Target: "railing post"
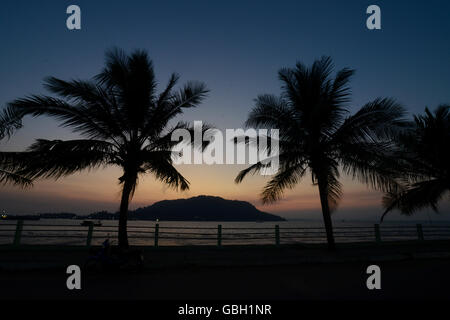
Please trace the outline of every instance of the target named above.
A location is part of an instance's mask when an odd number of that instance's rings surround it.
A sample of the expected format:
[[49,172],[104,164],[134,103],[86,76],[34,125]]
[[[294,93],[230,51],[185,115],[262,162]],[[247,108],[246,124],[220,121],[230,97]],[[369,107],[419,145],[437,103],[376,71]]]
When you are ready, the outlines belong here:
[[90,223],[89,226],[87,237],[86,244],[87,247],[90,247],[91,245],[93,233],[94,225],[94,223]]
[[159,230],[159,224],[155,224],[154,242],[154,246],[157,247],[158,247]]
[[14,240],[14,245],[16,246],[20,245],[21,236],[23,228],[24,221],[22,220],[18,220],[16,226],[16,228]]
[[280,232],[279,225],[275,225],[275,242],[276,246],[279,246],[280,244]]
[[418,224],[416,225],[417,229],[418,238],[421,242],[422,241],[424,240],[424,236],[423,231],[422,224]]
[[381,242],[381,237],[380,226],[379,224],[375,224],[374,226],[375,230],[375,235],[376,241],[377,243]]
[[219,224],[218,226],[217,241],[217,246],[220,247],[222,246],[222,225]]

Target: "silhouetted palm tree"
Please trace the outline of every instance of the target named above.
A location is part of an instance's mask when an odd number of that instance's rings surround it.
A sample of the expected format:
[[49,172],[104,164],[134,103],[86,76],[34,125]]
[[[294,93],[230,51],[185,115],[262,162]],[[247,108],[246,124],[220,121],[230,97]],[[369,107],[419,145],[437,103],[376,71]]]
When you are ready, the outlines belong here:
[[179,78],[177,74],[172,74],[166,87],[160,94],[156,94],[156,83],[152,61],[144,51],[136,51],[127,56],[122,50],[115,49],[107,52],[105,68],[91,81],[65,81],[52,77],[46,79],[45,87],[62,98],[37,95],[16,100],[10,103],[6,111],[5,121],[15,124],[25,115],[39,116],[43,115],[52,117],[60,121],[62,126],[68,127],[85,138],[67,141],[38,139],[26,152],[8,153],[0,153],[0,163],[5,166],[12,165],[19,175],[29,179],[46,178],[59,178],[82,170],[110,165],[120,166],[124,173],[119,179],[122,189],[119,223],[119,246],[128,247],[127,228],[127,215],[129,204],[137,185],[139,175],[150,172],[154,174],[156,178],[174,188],[184,190],[189,189],[189,183],[172,165],[172,148],[177,142],[171,141],[171,134],[174,129],[182,128],[191,129],[186,123],[180,122],[172,128],[168,127],[170,120],[182,113],[184,109],[195,107],[203,100],[207,93],[205,85],[199,82],[188,82],[182,89],[175,91],[174,88]]
[[425,110],[425,115],[419,115],[414,117],[414,121],[410,129],[399,135],[399,142],[400,150],[398,154],[398,158],[402,163],[402,169],[399,173],[399,187],[386,194],[383,200],[386,210],[382,217],[382,221],[386,214],[394,209],[399,209],[403,214],[410,215],[416,211],[423,208],[430,207],[437,212],[437,203],[450,191],[450,106],[446,105],[441,105],[432,113],[427,107]]
[[[341,186],[339,179],[341,170],[359,180],[381,190],[389,190],[394,182],[391,178],[393,161],[390,157],[392,150],[391,135],[404,125],[403,117],[404,113],[403,108],[392,99],[377,99],[365,105],[353,115],[347,116],[350,93],[348,83],[354,71],[348,68],[339,71],[333,80],[330,76],[333,70],[332,60],[328,57],[323,57],[308,68],[299,62],[294,69],[287,68],[279,70],[279,78],[283,84],[281,97],[267,94],[258,96],[255,101],[256,105],[249,115],[246,125],[258,128],[279,128],[279,153],[280,168],[278,172],[267,184],[262,193],[263,203],[273,202],[281,198],[284,190],[295,186],[309,170],[312,176],[313,184],[318,185],[327,238],[330,249],[335,247],[330,213],[336,207],[341,195]],[[239,173],[235,180],[238,184],[250,172],[254,173],[264,170],[269,165],[259,162]]]

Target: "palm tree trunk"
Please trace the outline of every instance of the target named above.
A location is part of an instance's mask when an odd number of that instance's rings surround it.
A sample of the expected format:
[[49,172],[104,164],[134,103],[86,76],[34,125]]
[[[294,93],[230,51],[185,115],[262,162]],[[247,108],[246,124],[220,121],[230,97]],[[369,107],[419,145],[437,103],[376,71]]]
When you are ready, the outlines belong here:
[[121,248],[128,248],[129,244],[128,245],[127,226],[127,221],[129,202],[130,196],[132,189],[132,183],[129,178],[126,178],[124,182],[124,186],[123,188],[120,206],[119,221],[119,230],[118,234],[119,246]]
[[318,181],[319,190],[320,198],[322,209],[323,216],[326,232],[327,237],[328,247],[331,251],[335,250],[335,243],[333,233],[333,229],[331,215],[328,200],[327,187],[326,180],[322,178],[323,179],[319,178]]

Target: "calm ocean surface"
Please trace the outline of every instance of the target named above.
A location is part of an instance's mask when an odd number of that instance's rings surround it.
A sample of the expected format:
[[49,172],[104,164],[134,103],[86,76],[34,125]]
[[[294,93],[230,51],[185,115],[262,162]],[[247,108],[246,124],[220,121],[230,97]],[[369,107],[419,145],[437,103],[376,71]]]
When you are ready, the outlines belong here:
[[[318,243],[326,241],[323,225],[320,221],[292,221],[270,222],[207,222],[163,221],[159,223],[158,242],[159,246],[176,245],[217,245],[218,231],[218,225],[222,225],[222,245],[261,244],[274,244],[276,237],[275,225],[279,225],[280,243]],[[73,220],[46,219],[37,221],[25,221],[20,242],[24,244],[50,244],[73,245],[85,245],[88,233],[88,227],[80,225],[83,220]],[[450,221],[440,222],[408,221],[399,222],[384,222],[380,227],[382,241],[397,240],[411,240],[418,239],[419,235],[416,224],[421,223],[423,227],[423,234],[425,239],[450,239]],[[365,221],[335,221],[334,226],[334,232],[337,242],[375,241],[375,232],[374,223]],[[155,241],[155,221],[128,221],[128,231],[130,244],[153,246]],[[117,221],[106,220],[101,222],[102,226],[95,226],[93,231],[92,244],[97,245],[109,238],[112,243],[117,243]],[[16,221],[0,221],[0,244],[13,243],[16,226]]]

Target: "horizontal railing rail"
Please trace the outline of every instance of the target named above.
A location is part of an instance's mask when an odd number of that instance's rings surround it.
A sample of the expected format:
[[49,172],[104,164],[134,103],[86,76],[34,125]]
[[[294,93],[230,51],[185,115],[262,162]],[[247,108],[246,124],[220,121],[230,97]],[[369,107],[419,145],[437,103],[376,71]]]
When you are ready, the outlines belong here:
[[[224,227],[220,224],[214,227],[208,226],[203,227],[181,226],[161,226],[158,222],[151,226],[128,226],[129,239],[144,241],[144,245],[151,245],[158,246],[160,240],[172,240],[175,245],[180,245],[180,241],[186,240],[202,242],[206,241],[213,242],[218,246],[222,246],[224,242],[231,243],[243,242],[252,244],[256,241],[263,244],[265,241],[276,245],[303,242],[326,242],[326,231],[320,227],[281,227],[277,225],[269,227]],[[33,222],[28,223],[22,220],[13,223],[6,221],[0,221],[0,243],[18,246],[31,239],[32,244],[44,244],[40,239],[61,239],[63,244],[67,244],[67,239],[75,239],[87,246],[92,246],[92,240],[117,239],[117,226],[97,226],[93,224],[82,225],[64,224],[40,224]],[[338,226],[334,228],[334,237],[340,241],[362,242],[373,241],[379,242],[386,241],[450,239],[450,225],[416,225],[382,226],[376,224],[372,226]]]

